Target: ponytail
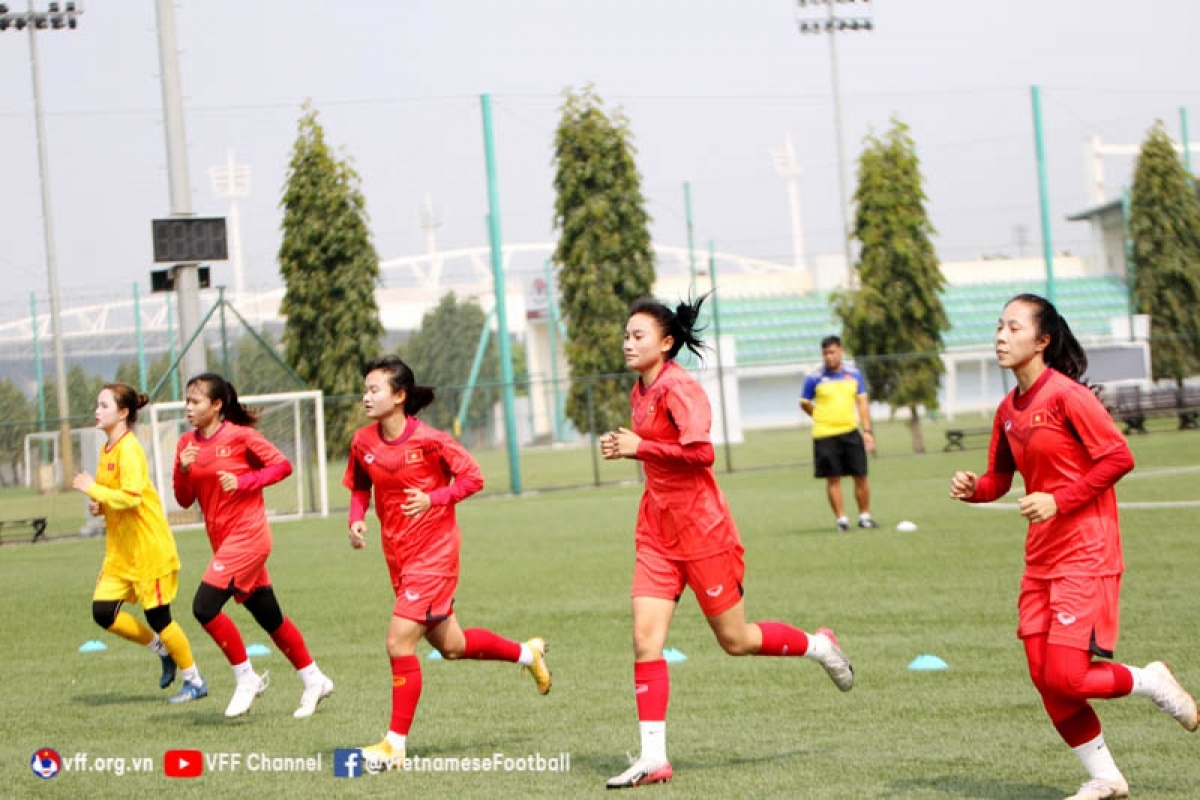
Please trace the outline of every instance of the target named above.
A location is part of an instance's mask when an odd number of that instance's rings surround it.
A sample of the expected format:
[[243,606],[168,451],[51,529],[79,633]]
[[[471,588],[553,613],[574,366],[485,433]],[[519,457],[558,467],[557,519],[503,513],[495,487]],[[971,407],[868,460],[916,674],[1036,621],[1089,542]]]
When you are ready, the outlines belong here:
[[645,314],[655,319],[663,336],[673,336],[673,343],[667,354],[668,359],[674,359],[685,345],[699,359],[703,360],[703,350],[707,349],[705,342],[699,338],[698,334],[704,327],[697,327],[700,310],[704,302],[712,293],[711,291],[689,301],[681,301],[673,311],[666,305],[650,297],[639,298],[630,306],[629,317],[638,314]]

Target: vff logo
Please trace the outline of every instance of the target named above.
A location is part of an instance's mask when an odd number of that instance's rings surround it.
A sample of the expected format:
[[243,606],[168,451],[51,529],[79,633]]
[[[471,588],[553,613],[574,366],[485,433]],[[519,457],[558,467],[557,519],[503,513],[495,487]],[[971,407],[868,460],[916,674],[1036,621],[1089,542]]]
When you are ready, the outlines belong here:
[[361,777],[363,767],[361,749],[335,749],[333,762],[334,776],[344,778],[354,778]]

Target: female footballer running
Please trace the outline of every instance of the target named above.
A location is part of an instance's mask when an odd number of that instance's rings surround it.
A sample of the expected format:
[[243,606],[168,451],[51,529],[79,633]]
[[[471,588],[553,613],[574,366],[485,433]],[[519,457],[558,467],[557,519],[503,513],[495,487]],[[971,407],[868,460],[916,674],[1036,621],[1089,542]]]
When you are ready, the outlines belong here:
[[1120,582],[1124,570],[1114,484],[1135,465],[1127,443],[1096,395],[1080,380],[1087,367],[1086,354],[1053,304],[1034,294],[1019,294],[1003,308],[994,338],[999,367],[1013,371],[1017,387],[1003,399],[995,415],[986,473],[956,472],[951,481],[950,496],[968,503],[986,503],[1007,494],[1016,471],[1022,473],[1026,493],[1017,506],[1028,522],[1024,569],[1018,602],[1018,637],[1023,641],[1030,677],[1057,732],[1079,758],[1089,778],[1069,800],[1101,800],[1128,797],[1128,785],[1106,745],[1099,720],[1088,700],[1136,695],[1147,697],[1191,732],[1198,728],[1197,705],[1161,661],[1139,668],[1093,658],[1112,659],[1118,636]]
[[669,781],[674,774],[666,755],[665,724],[670,685],[663,648],[683,588],[690,585],[721,647],[731,655],[800,656],[817,660],[841,691],[850,691],[854,678],[852,665],[840,649],[832,631],[822,628],[810,634],[781,622],[746,622],[743,599],[744,551],[730,510],[713,474],[714,451],[710,440],[711,406],[701,385],[673,360],[684,345],[699,356],[703,347],[695,328],[703,297],[693,303],[680,303],[674,311],[651,298],[634,302],[624,330],[625,361],[640,377],[631,391],[632,426],[604,435],[600,446],[605,459],[630,458],[643,462],[645,486],[635,530],[636,561],[632,590],[635,695],[641,735],[641,753],[624,772],[607,781],[607,788],[628,788]]

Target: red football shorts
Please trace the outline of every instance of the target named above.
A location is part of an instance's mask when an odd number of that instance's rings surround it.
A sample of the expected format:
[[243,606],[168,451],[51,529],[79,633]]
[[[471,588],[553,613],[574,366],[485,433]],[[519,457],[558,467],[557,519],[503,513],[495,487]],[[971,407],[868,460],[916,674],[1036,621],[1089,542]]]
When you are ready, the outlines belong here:
[[736,605],[742,598],[745,567],[743,546],[739,545],[734,548],[710,557],[693,560],[676,560],[644,548],[637,549],[631,596],[669,599],[678,602],[685,586],[691,587],[705,616],[712,617],[720,614]]
[[1119,600],[1121,575],[1099,577],[1069,576],[1047,580],[1022,577],[1018,604],[1019,620],[1017,635],[1022,639],[1033,635],[1048,634],[1048,643],[1090,651],[1099,656],[1112,658],[1119,632]]
[[428,574],[402,574],[395,586],[397,599],[393,611],[393,615],[429,626],[433,626],[448,618],[453,612],[454,596],[458,580],[457,576],[432,575]]
[[270,554],[269,550],[261,551],[251,551],[240,548],[231,549],[223,546],[216,551],[202,578],[202,582],[223,590],[232,590],[235,601],[242,604],[255,590],[272,585],[266,566],[266,562]]

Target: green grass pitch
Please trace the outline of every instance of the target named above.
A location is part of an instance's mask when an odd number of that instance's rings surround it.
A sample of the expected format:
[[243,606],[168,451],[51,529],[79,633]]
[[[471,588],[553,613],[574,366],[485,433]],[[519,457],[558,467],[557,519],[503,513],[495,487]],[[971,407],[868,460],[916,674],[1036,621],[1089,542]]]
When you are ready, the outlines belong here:
[[[209,699],[175,707],[157,687],[158,663],[148,652],[95,628],[88,606],[103,543],[79,538],[0,548],[3,573],[0,663],[0,797],[33,797],[527,797],[596,797],[639,744],[633,696],[628,598],[638,486],[473,498],[459,508],[465,548],[457,608],[463,626],[483,626],[512,638],[547,637],[555,683],[546,698],[512,664],[430,661],[423,645],[424,692],[410,739],[410,755],[435,757],[570,756],[569,772],[388,773],[351,780],[333,777],[333,750],[375,743],[387,726],[391,688],[383,642],[392,600],[374,521],[367,551],[347,547],[343,511],[326,520],[277,525],[270,568],[283,606],[338,689],[311,720],[293,720],[301,681],[243,608],[230,609],[248,643],[266,643],[273,653],[254,662],[271,671],[271,686],[246,717],[228,721],[221,715],[234,687],[232,675],[219,651],[190,615],[190,600],[209,553],[202,531],[176,533],[184,565],[176,609],[211,688]],[[667,747],[677,775],[671,784],[640,789],[638,797],[924,798],[1055,799],[1071,794],[1084,777],[1076,759],[1056,736],[1029,682],[1014,626],[1024,527],[1013,506],[1019,487],[996,508],[974,508],[947,499],[948,478],[955,469],[983,469],[984,451],[905,457],[905,429],[882,423],[882,447],[894,454],[871,463],[877,530],[835,534],[822,487],[803,464],[720,475],[747,548],[746,608],[750,619],[779,619],[807,629],[832,626],[857,667],[857,685],[848,695],[837,692],[817,664],[797,658],[732,658],[721,653],[689,593],[681,603],[668,644],[689,656],[673,666]],[[1160,432],[1132,439],[1139,467],[1119,485],[1127,566],[1119,661],[1167,660],[1185,686],[1200,690],[1200,549],[1197,545],[1197,432]],[[1112,749],[1137,798],[1193,798],[1200,783],[1200,741],[1139,697],[1096,703]],[[238,769],[207,769],[197,780],[169,779],[162,774],[163,751],[178,748],[239,755]],[[66,758],[86,752],[89,768],[40,781],[29,769],[30,755],[49,746]],[[323,758],[321,772],[251,772],[250,755]],[[936,654],[950,665],[945,671],[914,672],[906,666],[920,654]],[[124,775],[94,771],[99,758],[126,759]],[[102,653],[77,652],[91,638],[109,645]],[[151,759],[152,773],[133,772],[134,759]],[[894,530],[902,518],[919,524],[914,534]],[[494,488],[505,476],[488,473]]]

